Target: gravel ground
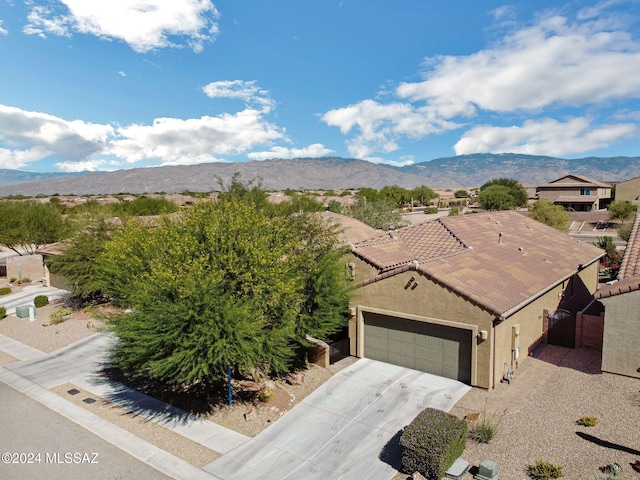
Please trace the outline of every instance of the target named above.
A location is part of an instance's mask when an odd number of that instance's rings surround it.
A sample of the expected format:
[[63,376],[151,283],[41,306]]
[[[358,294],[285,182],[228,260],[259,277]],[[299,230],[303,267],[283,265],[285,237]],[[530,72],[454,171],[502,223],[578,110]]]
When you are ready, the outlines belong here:
[[209,420],[248,436],[254,437],[279,418],[287,411],[329,379],[333,374],[327,369],[314,365],[310,365],[309,369],[304,372],[304,384],[297,386],[292,386],[281,380],[275,382],[275,398],[267,403],[256,401],[234,401],[233,407],[222,406],[203,416]]
[[[103,328],[103,324],[98,320],[94,319],[88,314],[82,311],[71,314],[64,322],[54,325],[50,324],[50,313],[60,308],[60,304],[51,304],[36,309],[36,319],[33,323],[26,319],[18,318],[15,314],[7,315],[4,319],[0,319],[0,334],[12,338],[46,353],[50,353],[74,342],[93,334]],[[4,359],[4,363],[11,363],[10,359]],[[4,358],[0,355],[0,365]]]
[[[594,357],[600,357],[597,353],[587,350],[571,350],[549,378],[519,411],[512,413],[487,412],[497,425],[496,435],[489,444],[479,444],[469,439],[462,458],[470,462],[472,468],[461,478],[472,479],[481,461],[487,459],[497,462],[500,478],[504,480],[528,479],[527,467],[540,459],[563,467],[564,478],[571,480],[585,480],[598,472],[600,468],[616,461],[623,469],[622,479],[640,479],[640,474],[631,469],[631,464],[640,459],[640,380],[600,372]],[[575,422],[583,416],[597,417],[599,421],[595,427],[579,427]],[[455,406],[450,412],[462,418],[466,412],[457,411]],[[404,480],[409,477],[398,473],[393,480]]]

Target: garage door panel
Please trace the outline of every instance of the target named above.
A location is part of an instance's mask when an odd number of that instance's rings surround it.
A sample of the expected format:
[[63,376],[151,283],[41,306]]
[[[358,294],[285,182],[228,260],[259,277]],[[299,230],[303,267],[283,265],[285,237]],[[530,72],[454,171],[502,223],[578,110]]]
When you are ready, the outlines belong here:
[[364,356],[370,358],[469,383],[471,379],[471,334],[469,330],[417,321],[369,312],[364,312]]

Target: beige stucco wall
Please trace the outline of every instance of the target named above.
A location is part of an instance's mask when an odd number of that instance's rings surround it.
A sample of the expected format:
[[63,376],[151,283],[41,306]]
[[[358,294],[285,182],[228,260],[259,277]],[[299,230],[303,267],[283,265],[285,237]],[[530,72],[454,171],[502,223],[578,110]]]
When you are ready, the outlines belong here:
[[[453,326],[457,324],[478,326],[474,331],[486,330],[491,333],[493,316],[452,292],[444,288],[415,271],[408,271],[357,289],[351,300],[351,306],[357,310],[366,309],[382,310],[398,316],[405,314],[417,317],[417,321],[433,322],[442,319],[445,324]],[[475,360],[472,370],[475,374],[475,385],[490,389],[491,367],[491,340],[476,339]],[[351,261],[356,264],[356,282],[376,276],[376,270],[357,258],[352,257]],[[357,314],[350,322],[351,355],[362,356],[358,349],[357,338],[364,333],[357,330]],[[414,283],[419,285],[413,289],[404,287],[411,277],[415,278]]]
[[605,314],[602,353],[602,371],[640,378],[640,333],[640,295],[640,291],[635,291],[599,300],[605,305]]
[[43,260],[41,254],[37,254],[33,255],[29,255],[6,257],[7,271],[7,279],[16,278],[14,279],[22,280],[27,278],[33,281],[41,281],[45,274]]
[[615,197],[616,201],[627,201],[632,202],[636,200],[640,195],[640,177],[617,183],[616,188]]
[[[515,368],[516,364],[512,348],[512,326],[520,325],[520,360],[528,355],[532,347],[540,342],[543,336],[543,317],[545,309],[551,312],[562,307],[574,314],[588,303],[597,287],[598,267],[597,262],[579,272],[579,279],[571,288],[569,279],[550,290],[502,322],[493,315],[455,293],[414,271],[405,272],[357,289],[351,300],[353,315],[350,322],[351,355],[361,356],[358,343],[358,310],[371,308],[392,312],[401,317],[403,313],[421,317],[421,322],[439,318],[444,321],[477,326],[477,331],[486,330],[490,338],[486,340],[477,339],[475,362],[475,386],[491,389],[503,378],[506,363]],[[375,277],[378,271],[353,255],[349,260],[355,264],[355,281],[359,282]],[[405,287],[412,276],[418,285],[415,289]]]

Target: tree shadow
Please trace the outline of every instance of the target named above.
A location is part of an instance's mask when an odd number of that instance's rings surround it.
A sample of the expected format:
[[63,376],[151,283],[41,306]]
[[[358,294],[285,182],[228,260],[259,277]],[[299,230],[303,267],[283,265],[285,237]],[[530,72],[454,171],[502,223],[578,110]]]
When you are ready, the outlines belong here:
[[[108,393],[103,395],[103,399],[128,410],[132,416],[141,416],[146,419],[170,425],[183,425],[196,420],[201,420],[201,415],[212,413],[227,405],[227,387],[224,382],[214,385],[199,385],[177,391],[169,387],[164,383],[147,378],[133,378],[126,375],[120,370],[114,367],[106,366],[91,381],[97,385],[106,385]],[[233,403],[245,403],[252,399],[253,394],[234,391]]]
[[389,465],[395,470],[400,471],[402,467],[402,452],[400,444],[400,439],[403,433],[404,429],[401,429],[385,444],[380,453],[378,458],[385,463]]
[[603,447],[613,449],[634,455],[640,455],[640,450],[638,450],[621,445],[607,441],[583,432],[578,431],[576,433],[579,437]]

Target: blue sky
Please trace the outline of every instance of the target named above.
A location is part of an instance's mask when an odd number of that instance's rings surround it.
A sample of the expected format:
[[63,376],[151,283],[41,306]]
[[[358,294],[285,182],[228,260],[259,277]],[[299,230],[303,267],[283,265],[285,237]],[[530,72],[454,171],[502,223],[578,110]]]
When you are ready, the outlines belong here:
[[394,165],[417,163],[461,154],[509,152],[575,158],[590,156],[640,156],[640,0],[500,2],[483,1],[273,0],[0,0],[0,168],[42,171],[114,170],[138,167],[305,157],[338,156]]

